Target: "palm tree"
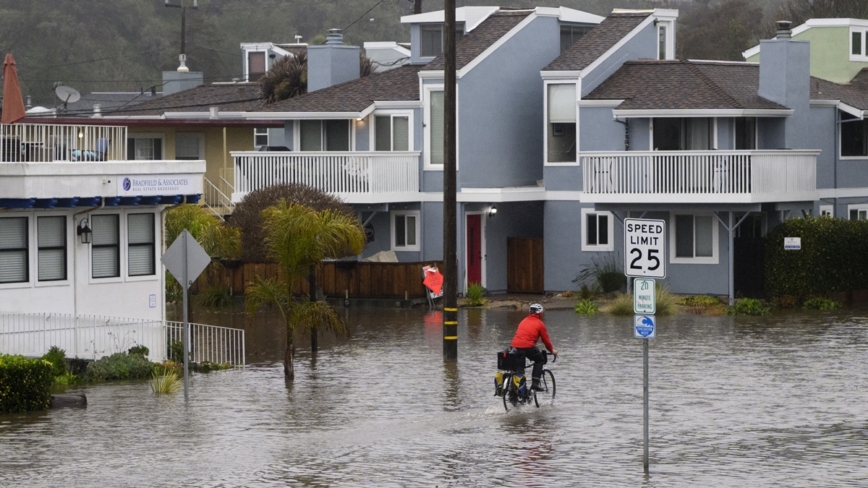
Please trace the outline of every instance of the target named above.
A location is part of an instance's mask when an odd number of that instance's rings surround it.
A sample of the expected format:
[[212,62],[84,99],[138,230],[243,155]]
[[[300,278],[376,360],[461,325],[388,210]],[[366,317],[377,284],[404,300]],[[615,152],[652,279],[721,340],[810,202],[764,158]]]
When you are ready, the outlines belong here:
[[257,277],[246,293],[246,310],[252,316],[262,304],[272,304],[278,309],[285,324],[287,337],[284,369],[287,379],[294,379],[293,357],[294,351],[293,336],[298,331],[310,331],[313,337],[320,332],[331,332],[340,337],[349,334],[346,325],[328,304],[307,299],[294,303],[292,296],[293,284],[308,273],[310,268],[324,259],[359,254],[364,248],[365,236],[359,221],[351,216],[330,210],[317,211],[306,206],[281,200],[278,205],[267,208],[262,214],[266,236],[266,241],[271,257],[277,262],[281,272],[278,278],[264,279]]

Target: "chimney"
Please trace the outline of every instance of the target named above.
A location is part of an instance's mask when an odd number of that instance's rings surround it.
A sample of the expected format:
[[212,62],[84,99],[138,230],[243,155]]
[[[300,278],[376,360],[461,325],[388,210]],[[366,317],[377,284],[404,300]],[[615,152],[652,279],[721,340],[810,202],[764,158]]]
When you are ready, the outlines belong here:
[[203,84],[203,72],[192,72],[164,71],[162,76],[163,82],[163,95],[165,96],[192,88]]
[[808,41],[797,40],[793,39],[789,21],[779,21],[776,39],[760,41],[759,87],[758,94],[762,97],[793,110],[793,114],[776,121],[772,119],[770,122],[779,124],[778,130],[769,131],[773,134],[766,142],[766,148],[802,148],[807,140],[811,140],[809,113],[810,93],[810,45]]
[[314,46],[308,45],[308,91],[311,92],[334,85],[359,78],[360,74],[359,61],[361,49],[357,46],[348,46],[343,44],[343,38],[341,29],[329,29],[326,44]]

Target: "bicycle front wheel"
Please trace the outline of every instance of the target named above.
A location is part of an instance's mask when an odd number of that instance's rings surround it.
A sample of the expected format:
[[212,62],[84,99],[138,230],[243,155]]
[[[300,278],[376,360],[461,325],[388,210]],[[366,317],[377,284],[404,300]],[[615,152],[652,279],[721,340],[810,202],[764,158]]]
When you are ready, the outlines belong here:
[[537,407],[543,404],[551,405],[554,401],[556,390],[556,386],[554,376],[551,370],[544,370],[540,381],[540,386],[544,389],[541,391],[534,391],[534,400]]
[[504,381],[503,404],[506,411],[509,412],[510,409],[516,407],[518,399],[518,392],[514,385],[512,375],[504,375]]

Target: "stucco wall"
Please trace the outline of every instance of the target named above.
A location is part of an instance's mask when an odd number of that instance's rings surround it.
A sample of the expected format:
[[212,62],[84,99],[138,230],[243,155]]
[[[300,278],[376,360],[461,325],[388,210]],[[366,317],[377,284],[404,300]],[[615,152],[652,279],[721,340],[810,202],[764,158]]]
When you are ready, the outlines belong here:
[[582,79],[581,95],[583,98],[615,72],[627,61],[641,59],[657,59],[657,27],[650,23],[591,72]]

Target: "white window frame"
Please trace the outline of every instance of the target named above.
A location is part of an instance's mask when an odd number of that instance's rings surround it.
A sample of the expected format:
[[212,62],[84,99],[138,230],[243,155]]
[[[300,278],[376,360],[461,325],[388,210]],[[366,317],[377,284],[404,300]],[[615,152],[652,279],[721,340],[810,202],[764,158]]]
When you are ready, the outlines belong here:
[[[67,213],[51,212],[41,212],[33,216],[33,220],[35,229],[34,237],[35,249],[35,255],[34,286],[39,287],[67,285],[71,282],[72,272],[73,274],[71,253],[75,252],[76,235],[73,230],[72,220]],[[38,227],[39,217],[64,217],[65,245],[65,249],[66,279],[60,280],[54,280],[40,281],[38,276],[39,270],[39,254]]]
[[[265,127],[255,127],[254,130],[254,147],[260,147],[269,145],[269,129]],[[257,138],[264,136],[265,138],[265,144],[257,144]]]
[[[100,278],[93,278],[93,270],[92,243],[87,245],[88,267],[87,272],[88,284],[157,281],[161,280],[161,265],[159,259],[162,236],[161,221],[159,212],[151,212],[143,208],[139,209],[134,208],[126,209],[117,208],[110,211],[100,211],[91,213],[90,215],[117,215],[119,219],[119,246],[120,272],[118,277]],[[128,214],[141,214],[143,213],[154,213],[154,232],[155,242],[154,247],[155,271],[154,275],[129,276],[129,262],[128,251],[129,247],[128,228]]]
[[846,161],[844,160],[855,161],[863,161],[868,159],[868,154],[864,155],[848,156],[843,156],[843,132],[842,127],[844,123],[851,124],[857,123],[862,124],[867,123],[863,120],[853,119],[847,119],[847,121],[840,120],[843,113],[848,113],[850,116],[849,112],[845,112],[839,111],[838,116],[838,122],[839,126],[837,131],[838,135],[836,143],[837,143],[837,151],[839,160]]
[[[852,204],[848,206],[847,219],[850,220],[850,214],[852,211],[856,211],[860,213],[864,212],[866,216],[866,220],[868,220],[868,204]],[[863,220],[857,218],[857,220]]]
[[4,218],[25,218],[27,227],[27,245],[26,250],[27,262],[26,266],[27,276],[27,280],[19,282],[0,283],[0,289],[27,288],[31,288],[34,281],[34,273],[36,273],[34,255],[34,246],[36,237],[32,213],[10,213],[1,217]]
[[[413,110],[376,110],[371,116],[369,127],[369,140],[370,142],[369,151],[376,151],[376,117],[389,116],[393,128],[393,120],[396,117],[407,117],[408,121],[408,151],[414,151],[414,125]],[[393,134],[393,130],[390,126],[390,133]]]
[[[543,120],[544,166],[578,166],[580,163],[580,123],[578,102],[580,99],[580,84],[575,80],[546,80],[544,83],[544,115]],[[575,143],[576,161],[572,162],[553,162],[548,160],[548,132],[550,123],[549,120],[549,86],[555,84],[571,84],[575,86],[576,90],[576,105],[574,108],[576,117],[575,128],[576,132],[575,137]]]
[[[347,152],[356,152],[356,140],[355,131],[357,120],[353,119],[341,119],[332,118],[328,119],[311,119],[303,120],[299,119],[294,121],[293,126],[293,148],[298,148],[298,151],[302,151],[301,144],[301,122],[306,121],[315,121],[319,122],[321,147],[321,151],[303,151],[304,152],[312,152],[316,153],[321,152],[348,153]],[[346,120],[348,123],[348,131],[349,151],[328,151],[325,149],[327,145],[327,138],[325,122],[331,120]]]
[[[581,208],[581,251],[587,251],[610,252],[614,251],[614,217],[611,211],[599,211],[592,208]],[[598,216],[602,215],[607,216],[607,227],[606,231],[608,240],[608,244],[601,245],[597,244],[589,244],[587,241],[587,217],[590,213]],[[598,220],[598,236],[600,230]]]
[[268,72],[270,68],[270,62],[268,50],[254,49],[249,50],[244,50],[244,69],[245,81],[250,81],[250,76],[249,55],[253,53],[263,53],[264,57],[264,65],[265,69],[264,73]]
[[[669,255],[671,264],[719,264],[720,255],[719,250],[719,223],[713,214],[709,212],[671,212],[669,220]],[[708,257],[694,257],[690,258],[676,257],[676,215],[686,215],[706,217],[711,217],[712,225],[712,256]],[[695,224],[693,240],[695,249]]]
[[817,216],[822,216],[827,215],[834,218],[834,205],[820,205],[819,208],[819,215]]
[[[396,210],[391,212],[390,213],[390,247],[392,251],[400,252],[419,251],[421,250],[421,210]],[[400,216],[406,218],[407,216],[411,216],[415,217],[416,227],[415,225],[416,235],[416,244],[414,245],[396,246],[396,238],[395,219]]]
[[198,159],[205,160],[205,137],[204,133],[184,132],[176,132],[174,140],[173,149],[174,156],[177,161],[177,157],[178,159],[177,150],[178,138],[181,137],[190,138],[194,138],[198,139],[198,144],[199,154]]
[[[657,35],[655,39],[657,56],[657,60],[671,60],[675,59],[675,26],[673,21],[662,21],[658,19],[656,33]],[[665,48],[666,52],[661,56],[659,45],[659,37],[661,28],[665,29]]]
[[[150,281],[159,272],[161,264],[157,254],[157,249],[158,245],[157,240],[159,233],[157,227],[157,220],[160,217],[153,212],[143,211],[138,212],[134,211],[127,211],[124,216],[127,228],[125,236],[126,240],[125,245],[126,258],[124,273],[128,281],[139,281],[143,279]],[[138,245],[142,245],[142,243],[132,244],[129,240],[129,220],[132,215],[152,215],[152,234],[154,238],[153,242],[151,243],[152,249],[151,261],[154,267],[154,273],[145,275],[129,275],[130,268],[129,251],[131,246]]]
[[[155,160],[165,160],[166,148],[166,139],[165,134],[161,133],[127,133],[127,139],[159,139],[161,142],[161,154],[157,155],[155,153]],[[126,153],[123,157],[127,157]]]
[[[431,104],[431,92],[442,92],[446,89],[443,84],[435,85],[426,85],[423,86],[424,104],[424,114],[423,119],[424,127],[423,131],[424,141],[424,158],[423,170],[428,171],[442,171],[445,165],[433,165],[431,162],[431,132],[430,128]],[[457,120],[458,108],[458,101],[456,98],[456,126],[458,124]],[[458,165],[457,158],[457,139],[456,142],[456,170]],[[456,127],[456,139],[459,132]],[[457,94],[457,86],[456,88],[456,96]]]
[[[868,36],[868,27],[859,27],[851,26],[848,33],[848,39],[847,44],[849,60],[859,62],[868,62]],[[853,54],[853,33],[860,33],[861,35],[860,40],[861,44],[860,48],[861,54]]]

